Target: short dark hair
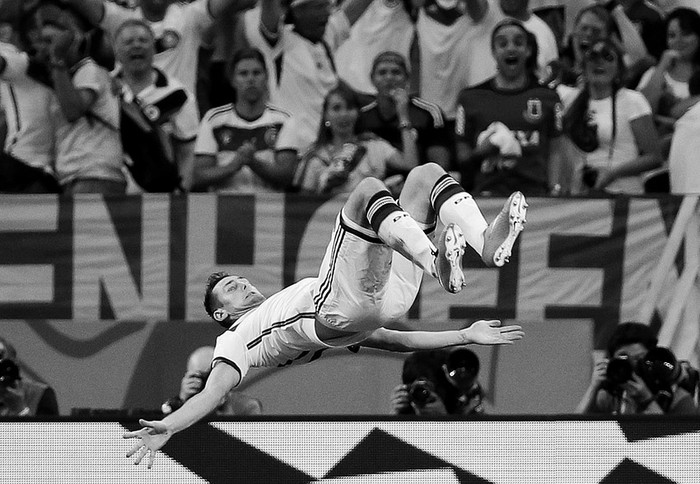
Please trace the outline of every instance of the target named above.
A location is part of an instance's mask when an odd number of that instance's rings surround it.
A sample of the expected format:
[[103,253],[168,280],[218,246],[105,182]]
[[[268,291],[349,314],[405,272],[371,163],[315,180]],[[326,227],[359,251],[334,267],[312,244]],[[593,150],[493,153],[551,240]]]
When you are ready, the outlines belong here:
[[638,322],[624,322],[617,326],[611,336],[607,346],[607,351],[609,356],[613,356],[620,347],[632,344],[642,344],[646,349],[651,349],[657,346],[658,340],[653,330],[648,325]]
[[405,57],[399,53],[394,51],[385,51],[380,53],[374,58],[371,69],[370,74],[370,78],[374,76],[376,70],[379,64],[383,62],[389,62],[395,64],[401,68],[406,76],[409,77],[409,71],[407,63]]
[[250,47],[242,48],[235,51],[226,66],[226,74],[229,81],[233,76],[237,65],[244,60],[248,60],[250,59],[258,61],[262,66],[264,73],[268,75],[267,67],[263,53],[258,49]]
[[230,327],[230,317],[225,318],[223,321],[219,321],[214,318],[214,311],[219,307],[214,305],[213,290],[218,283],[225,278],[232,275],[226,272],[221,271],[215,272],[209,275],[205,288],[205,293],[203,303],[205,310],[210,317],[219,324],[227,329]]

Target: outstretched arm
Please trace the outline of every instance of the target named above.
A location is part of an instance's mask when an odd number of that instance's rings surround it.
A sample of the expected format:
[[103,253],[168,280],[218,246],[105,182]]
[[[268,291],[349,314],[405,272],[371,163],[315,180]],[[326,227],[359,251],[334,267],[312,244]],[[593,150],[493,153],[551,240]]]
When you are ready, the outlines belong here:
[[405,352],[434,349],[467,344],[494,345],[512,344],[523,338],[524,334],[521,326],[515,325],[501,326],[501,322],[497,320],[480,320],[465,328],[459,330],[439,331],[404,331],[381,328],[375,331],[366,339],[359,344],[363,346],[397,352]]
[[156,452],[164,446],[172,435],[189,427],[203,418],[216,409],[222,399],[241,379],[240,373],[232,366],[225,363],[219,363],[214,366],[203,391],[195,395],[185,402],[183,406],[160,421],[147,421],[142,419],[138,421],[142,426],[141,430],[124,433],[122,438],[135,438],[139,439],[129,451],[127,457],[136,454],[135,464],[139,464],[145,455],[149,454],[148,468],[152,467]]

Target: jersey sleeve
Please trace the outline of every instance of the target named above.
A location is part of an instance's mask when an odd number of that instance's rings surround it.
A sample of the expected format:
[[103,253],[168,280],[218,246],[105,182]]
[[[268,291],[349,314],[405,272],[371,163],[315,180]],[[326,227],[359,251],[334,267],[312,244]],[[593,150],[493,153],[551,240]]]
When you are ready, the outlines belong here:
[[627,90],[630,98],[630,105],[629,120],[631,121],[642,117],[648,115],[652,115],[652,110],[650,105],[648,101],[644,95],[637,91],[631,90]]
[[185,15],[193,29],[201,33],[203,33],[214,24],[214,19],[209,9],[209,0],[196,0],[183,6]]
[[173,124],[174,128],[173,135],[177,140],[184,142],[189,142],[194,141],[198,134],[199,124],[198,109],[196,104],[194,95],[188,91],[187,94],[187,100],[178,112],[173,119]]
[[194,150],[196,155],[216,155],[218,148],[213,132],[212,126],[210,122],[210,113],[207,113],[200,123],[199,126]]
[[458,95],[457,111],[455,121],[455,140],[467,143],[471,146],[473,146],[476,138],[476,133],[474,133],[473,123],[467,108],[469,106],[468,91],[463,91]]
[[10,44],[0,43],[0,55],[5,61],[5,67],[0,73],[0,79],[12,82],[27,78],[27,71],[29,64],[29,58],[27,54],[20,51]]
[[229,330],[222,334],[217,338],[212,362],[212,366],[218,363],[228,364],[237,370],[240,374],[242,380],[249,370],[249,366],[247,358],[248,349],[241,336],[234,331]]
[[331,51],[334,52],[338,49],[343,42],[349,38],[351,29],[350,23],[345,12],[341,10],[337,10],[330,17],[324,33],[324,39]]

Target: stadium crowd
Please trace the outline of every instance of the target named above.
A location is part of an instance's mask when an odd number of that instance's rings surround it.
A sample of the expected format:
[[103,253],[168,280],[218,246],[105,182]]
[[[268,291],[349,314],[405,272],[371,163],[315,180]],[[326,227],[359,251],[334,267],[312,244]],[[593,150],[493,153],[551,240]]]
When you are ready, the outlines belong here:
[[676,1],[628,0],[599,1],[515,0],[327,0],[31,0],[1,0],[0,7],[0,90],[3,148],[0,166],[0,193],[122,193],[212,191],[296,191],[331,194],[349,192],[366,176],[381,178],[398,193],[409,170],[428,161],[440,164],[476,195],[506,196],[515,189],[531,196],[554,195],[685,193],[700,191],[697,170],[691,169],[700,109],[700,6]]

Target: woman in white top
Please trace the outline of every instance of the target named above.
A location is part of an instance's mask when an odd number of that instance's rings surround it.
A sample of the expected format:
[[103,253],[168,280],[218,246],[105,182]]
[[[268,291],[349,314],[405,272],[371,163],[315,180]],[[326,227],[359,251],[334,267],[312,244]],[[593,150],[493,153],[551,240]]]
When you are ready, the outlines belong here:
[[687,8],[678,8],[670,13],[666,20],[666,30],[667,48],[662,55],[657,65],[646,72],[640,81],[638,88],[648,99],[655,114],[670,117],[671,121],[679,119],[694,103],[689,93],[688,82],[693,73],[700,69],[700,13]]
[[594,43],[586,53],[583,65],[584,87],[580,89],[564,86],[558,88],[565,107],[564,128],[576,155],[568,157],[572,164],[572,194],[614,193],[637,194],[644,193],[643,184],[640,174],[661,165],[660,145],[649,104],[641,93],[622,87],[621,80],[624,74],[624,67],[620,52],[613,42],[604,40]]
[[372,134],[358,132],[359,103],[355,94],[347,85],[341,84],[329,92],[325,99],[319,134],[315,143],[303,157],[296,175],[295,184],[301,191],[319,194],[328,194],[349,193],[363,178],[374,177],[385,180],[388,167],[398,171],[409,171],[418,164],[415,140],[408,129],[402,129],[404,148],[403,154],[386,141]]

